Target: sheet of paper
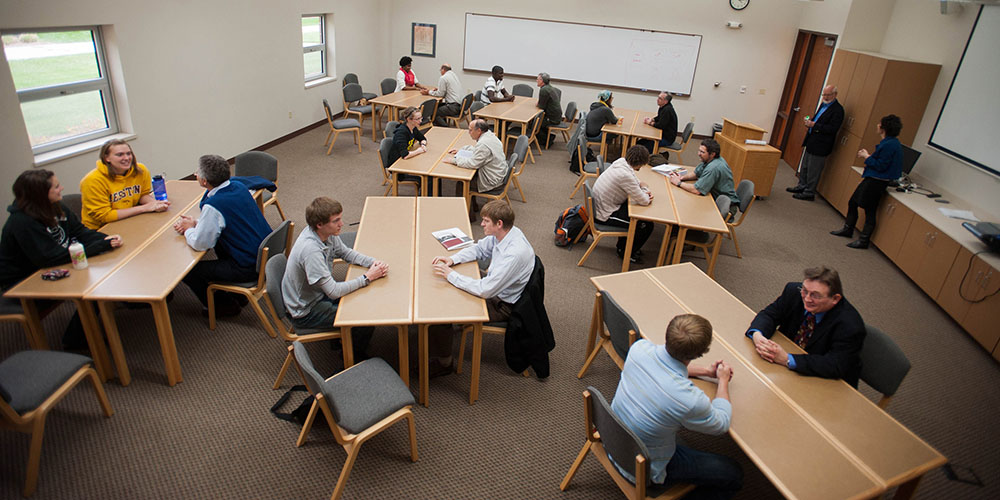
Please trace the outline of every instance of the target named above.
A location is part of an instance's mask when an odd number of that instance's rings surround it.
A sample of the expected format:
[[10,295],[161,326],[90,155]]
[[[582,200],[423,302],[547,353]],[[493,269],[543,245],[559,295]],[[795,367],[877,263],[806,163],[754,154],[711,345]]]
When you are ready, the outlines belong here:
[[668,164],[659,165],[651,168],[653,171],[661,174],[665,176],[675,172],[682,175],[687,172],[686,171],[683,165]]
[[944,215],[948,217],[976,222],[981,222],[971,211],[965,210],[954,209],[939,207],[939,211]]

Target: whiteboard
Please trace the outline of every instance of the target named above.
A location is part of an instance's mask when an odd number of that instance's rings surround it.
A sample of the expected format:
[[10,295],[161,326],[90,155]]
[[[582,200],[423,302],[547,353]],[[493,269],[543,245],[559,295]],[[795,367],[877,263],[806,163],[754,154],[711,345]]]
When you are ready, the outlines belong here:
[[1000,63],[996,51],[1000,44],[1000,6],[982,6],[950,88],[930,137],[929,145],[935,148],[996,175],[1000,175],[1000,165],[996,162],[1000,155],[1000,145],[994,125],[1000,115],[1000,100],[997,96],[997,84],[1000,80]]
[[533,77],[542,72],[548,72],[553,79],[645,90],[662,90],[681,95],[690,95],[701,43],[702,36],[626,28],[466,13],[464,69],[490,72],[494,65],[503,66],[505,73]]

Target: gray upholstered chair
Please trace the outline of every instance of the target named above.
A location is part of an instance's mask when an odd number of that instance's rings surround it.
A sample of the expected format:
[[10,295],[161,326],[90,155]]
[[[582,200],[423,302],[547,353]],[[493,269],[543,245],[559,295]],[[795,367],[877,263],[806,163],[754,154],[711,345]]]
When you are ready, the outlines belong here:
[[[588,232],[594,236],[594,240],[580,260],[577,265],[581,267],[603,237],[627,237],[629,229],[600,223],[595,220],[593,208],[592,191],[592,186],[590,181],[585,181],[583,184],[585,191],[585,207],[588,215],[587,228],[581,232],[574,241],[575,243],[585,236]],[[599,155],[597,160],[602,160]]]
[[382,95],[386,95],[394,92],[396,85],[396,80],[393,78],[384,78],[380,83],[380,88]]
[[207,301],[210,330],[216,330],[215,292],[218,291],[244,295],[270,337],[276,337],[276,333],[259,302],[261,298],[266,292],[266,265],[269,260],[278,255],[287,256],[292,247],[294,231],[294,223],[286,219],[259,244],[255,266],[258,276],[254,282],[232,283],[210,283],[207,289]]
[[354,131],[355,143],[357,145],[359,153],[361,152],[360,137],[360,123],[357,119],[349,118],[334,119],[332,111],[327,100],[323,98],[323,103],[330,131],[324,144],[325,147],[329,143],[329,147],[326,154],[330,154],[335,143],[337,136],[344,131]]
[[749,179],[742,179],[736,189],[739,205],[740,215],[737,221],[733,222],[731,217],[725,221],[729,230],[729,236],[733,241],[736,251],[737,258],[742,258],[739,244],[735,234],[735,228],[742,224],[751,206],[756,199],[755,192],[755,184]]
[[62,203],[66,205],[78,218],[82,218],[82,195],[79,193],[69,194],[63,195],[62,199]]
[[515,168],[518,157],[517,153],[512,153],[508,159],[506,173],[500,185],[488,191],[471,191],[470,196],[475,197],[484,198],[488,200],[496,200],[503,199],[510,205],[510,200],[508,194],[509,187],[511,183],[512,175]]
[[[328,328],[302,329],[297,330],[285,323],[290,321],[285,307],[281,290],[281,284],[287,267],[287,257],[283,254],[279,254],[270,259],[265,266],[266,280],[266,293],[264,297],[265,303],[272,320],[282,340],[290,343],[298,341],[305,343],[336,339],[341,337],[341,330],[332,326]],[[293,361],[293,356],[290,351],[286,357],[277,377],[273,385],[273,389],[278,389]]]
[[482,90],[477,90],[474,94],[474,100],[478,102],[482,102]]
[[475,100],[470,107],[470,119],[475,119],[475,113],[487,106],[487,105],[479,100]]
[[[595,387],[589,387],[583,392],[586,427],[586,441],[560,485],[560,489],[565,491],[589,451],[594,455],[628,499],[641,499],[654,498],[660,500],[678,499],[694,489],[694,485],[686,484],[679,484],[666,488],[650,481],[649,459],[650,453],[643,443],[614,413],[603,395]],[[611,461],[609,456],[636,479],[634,483],[622,475]]]
[[[539,112],[534,118],[528,121],[522,129],[522,125],[518,124],[513,124],[509,126],[505,133],[506,141],[514,141],[521,135],[527,135],[529,142],[529,147],[526,153],[531,162],[535,163],[530,146],[533,143],[538,150],[540,156],[542,153],[541,148],[537,140],[537,134],[540,127],[543,114]],[[522,160],[525,158],[522,156]]]
[[564,115],[563,122],[558,125],[553,125],[549,127],[549,131],[550,135],[546,137],[546,149],[550,148],[550,137],[557,132],[561,133],[566,141],[569,142],[570,138],[569,133],[573,125],[575,119],[578,112],[577,107],[577,103],[574,101],[570,101],[567,105]]
[[533,97],[534,90],[532,86],[525,84],[515,84],[512,89],[511,93],[516,96]]
[[471,122],[469,111],[472,105],[474,96],[471,92],[462,99],[460,111],[457,116],[449,116],[445,117],[446,120],[452,123],[457,127],[461,127],[461,121],[464,119]]
[[[708,268],[706,274],[714,279],[714,269],[716,264],[718,253],[714,248],[717,245],[721,245],[721,238],[727,233],[721,233],[707,232],[696,230],[688,230],[683,245],[701,249],[706,260]],[[726,219],[730,216],[730,210],[732,202],[728,195],[720,195],[715,200],[718,209],[723,218]],[[676,245],[671,244],[667,257],[667,262],[671,262]]]
[[513,152],[520,160],[519,164],[512,175],[512,184],[519,192],[522,198],[522,202],[526,202],[526,198],[522,186],[519,182],[519,177],[523,172],[526,166],[527,160],[526,156],[530,145],[528,137],[522,134],[516,140]]
[[402,124],[398,121],[388,121],[384,129],[384,137],[387,138],[392,139],[393,136],[397,127]]
[[578,158],[578,166],[580,175],[569,198],[572,199],[584,183],[589,179],[596,179],[604,169],[604,160],[602,155],[596,155],[596,161],[590,162],[586,162],[587,149],[584,136],[580,135],[576,143]]
[[422,102],[420,109],[421,109],[422,121],[418,127],[421,131],[429,129],[433,127],[435,117],[439,101],[438,99],[431,98]]
[[113,411],[90,358],[77,354],[55,351],[32,351],[21,351],[0,362],[0,426],[31,434],[25,485],[23,494],[26,498],[34,493],[37,483],[45,420],[49,411],[81,381],[86,377],[90,380],[104,415],[110,417]]
[[886,409],[891,397],[895,394],[911,367],[911,363],[903,352],[891,338],[879,329],[869,324],[865,324],[866,335],[860,356],[862,364],[860,379],[884,395],[878,403],[879,408]]
[[[348,73],[344,75],[342,81],[342,85],[345,86],[351,83],[360,84],[359,80],[357,75],[353,73]],[[377,97],[377,94],[372,93],[368,92],[362,92],[363,98],[367,100]]]
[[[260,176],[278,185],[278,159],[268,153],[260,151],[248,151],[235,156],[234,176]],[[282,220],[287,220],[277,197],[278,193],[277,188],[273,193],[265,189],[261,193],[261,209],[262,213],[267,206],[274,205],[277,209]]]
[[408,421],[411,462],[416,462],[418,458],[415,423],[412,407],[415,403],[413,396],[393,369],[382,358],[371,358],[324,379],[315,368],[303,343],[296,340],[288,351],[294,354],[295,363],[309,391],[315,398],[296,444],[300,446],[304,443],[318,412],[322,412],[338,444],[342,445],[347,453],[347,457],[330,500],[339,500],[363,443],[404,418]]
[[[392,147],[392,137],[387,137],[381,141],[379,149],[379,161],[383,177],[383,184],[388,186],[383,196],[388,196],[392,189],[391,174],[388,169],[391,165],[388,164],[390,152]],[[420,196],[420,177],[408,174],[400,174],[397,181],[398,184],[408,184],[413,186],[415,191],[414,196]]]
[[[361,86],[355,83],[350,83],[343,87],[342,92],[344,103],[344,115],[346,119],[356,114],[360,126],[363,126],[366,117],[372,117],[373,105],[369,104],[361,105],[360,102],[363,97],[363,92]],[[373,141],[375,141],[374,128],[375,127],[373,122]]]
[[678,155],[678,163],[681,163],[680,155],[685,150],[688,143],[693,132],[693,122],[687,122],[680,137],[680,141],[676,141],[668,146],[661,146],[657,147],[657,152],[665,151],[669,152],[673,152]]
[[577,377],[581,379],[603,347],[621,371],[624,367],[624,363],[631,345],[638,339],[639,329],[634,321],[620,306],[612,297],[608,291],[596,292],[596,298],[600,301],[601,307],[597,310],[600,316],[598,324],[604,323],[599,330],[599,341],[586,360]]

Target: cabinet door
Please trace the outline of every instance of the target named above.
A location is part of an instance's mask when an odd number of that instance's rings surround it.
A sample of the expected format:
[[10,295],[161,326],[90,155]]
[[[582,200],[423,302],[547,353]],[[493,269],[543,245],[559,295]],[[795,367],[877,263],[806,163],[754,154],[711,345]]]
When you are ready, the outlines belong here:
[[851,115],[845,117],[844,127],[856,135],[863,136],[865,131],[875,128],[872,114],[872,110],[883,83],[884,76],[888,62],[885,58],[873,57],[871,61],[863,87],[859,90],[852,87],[852,94],[854,102]]
[[854,115],[861,110],[860,97],[864,90],[868,74],[873,60],[872,56],[865,54],[859,54],[857,60],[850,84],[848,88],[842,90],[838,88],[838,99],[844,107],[845,111],[845,120],[842,127],[856,135],[860,135],[850,127]]
[[[841,191],[839,195],[835,200],[834,206],[843,214],[846,214],[847,209],[849,202],[862,178],[861,173],[859,173],[852,168],[848,168],[841,187]],[[857,228],[859,229],[864,225],[860,216],[857,222]]]
[[937,303],[957,322],[961,324],[973,303],[969,299],[974,299],[977,291],[976,287],[970,285],[976,285],[971,270],[972,253],[964,248],[960,248],[942,287],[936,299]]
[[[974,282],[978,292],[975,300],[983,300],[971,305],[962,325],[970,335],[974,337],[977,341],[996,356],[996,349],[1000,336],[1000,295],[997,291],[1000,287],[1000,271],[996,270],[976,256],[973,261],[970,280]],[[976,275],[981,278],[975,280]]]
[[914,216],[904,239],[897,257],[896,264],[906,275],[915,280],[915,276],[919,273],[920,268],[929,249],[928,243],[931,233],[934,229],[926,220],[921,217]]
[[826,84],[838,87],[838,97],[843,97],[842,105],[847,106],[845,97],[849,94],[853,81],[855,70],[859,57],[859,53],[843,50],[837,50],[833,66]]
[[912,211],[893,196],[885,195],[882,200],[877,213],[877,226],[871,241],[891,260],[895,262],[914,215]]
[[952,264],[958,252],[959,244],[942,232],[934,228],[931,233],[927,243],[928,250],[916,276],[911,277],[930,297],[936,297],[939,293]]

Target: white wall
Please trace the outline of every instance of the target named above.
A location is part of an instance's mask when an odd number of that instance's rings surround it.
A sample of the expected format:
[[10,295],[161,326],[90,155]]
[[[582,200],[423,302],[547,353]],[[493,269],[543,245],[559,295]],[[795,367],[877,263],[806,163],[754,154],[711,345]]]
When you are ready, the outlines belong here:
[[[391,54],[385,72],[394,72],[399,56],[410,54],[410,22],[438,24],[437,58],[414,57],[414,70],[422,83],[436,85],[439,75],[438,68],[442,62],[451,62],[467,91],[480,90],[489,74],[462,70],[465,13],[469,12],[597,24],[696,34],[703,36],[691,97],[673,99],[681,127],[694,116],[696,134],[710,134],[712,122],[721,122],[722,116],[753,123],[769,130],[772,126],[802,14],[812,3],[795,0],[755,0],[742,12],[733,11],[725,1],[647,0],[614,3],[592,0],[569,2],[542,2],[531,0],[508,0],[498,3],[456,1],[414,2],[393,0],[389,21]],[[576,101],[581,108],[588,109],[602,87],[558,81],[559,75],[553,73],[554,84],[563,90],[562,102]],[[656,110],[655,93],[614,89],[614,105],[626,108]],[[504,85],[509,89],[516,83],[534,84],[534,78],[508,76]],[[579,41],[552,40],[552,44],[565,44],[567,50],[578,50]],[[732,20],[744,23],[741,30],[726,29],[725,23]],[[748,86],[747,93],[740,95],[739,87]],[[723,82],[719,88],[712,87],[715,81]]]
[[[904,126],[919,126],[913,145],[923,153],[913,172],[994,215],[991,217],[980,215],[980,218],[995,220],[1000,216],[1000,178],[926,146],[979,10],[978,6],[966,4],[960,11],[952,4],[947,15],[940,14],[939,3],[926,0],[898,0],[885,34],[881,52],[920,61],[941,64],[942,68],[922,120],[919,124],[904,124]],[[987,95],[983,99],[999,99],[997,95]],[[981,124],[989,128],[993,124]]]
[[[198,156],[209,153],[230,157],[324,119],[321,98],[328,98],[335,113],[343,108],[339,81],[305,90],[303,80],[300,15],[308,13],[332,13],[334,17],[336,73],[357,72],[365,89],[375,88],[382,74],[380,62],[388,51],[384,33],[386,10],[385,1],[313,0],[280,3],[269,0],[243,0],[235,12],[233,3],[216,0],[185,1],[137,0],[7,1],[0,3],[0,28],[56,27],[93,24],[113,26],[126,87],[128,108],[137,138],[131,143],[139,159],[155,172],[165,172],[169,178],[180,178],[194,172]],[[6,158],[0,170],[0,186],[10,186],[21,171],[31,167],[33,158],[6,61],[0,61],[0,149]],[[95,166],[96,151],[47,165],[73,193],[82,176]],[[8,187],[3,190],[0,201],[5,206],[13,199]]]

